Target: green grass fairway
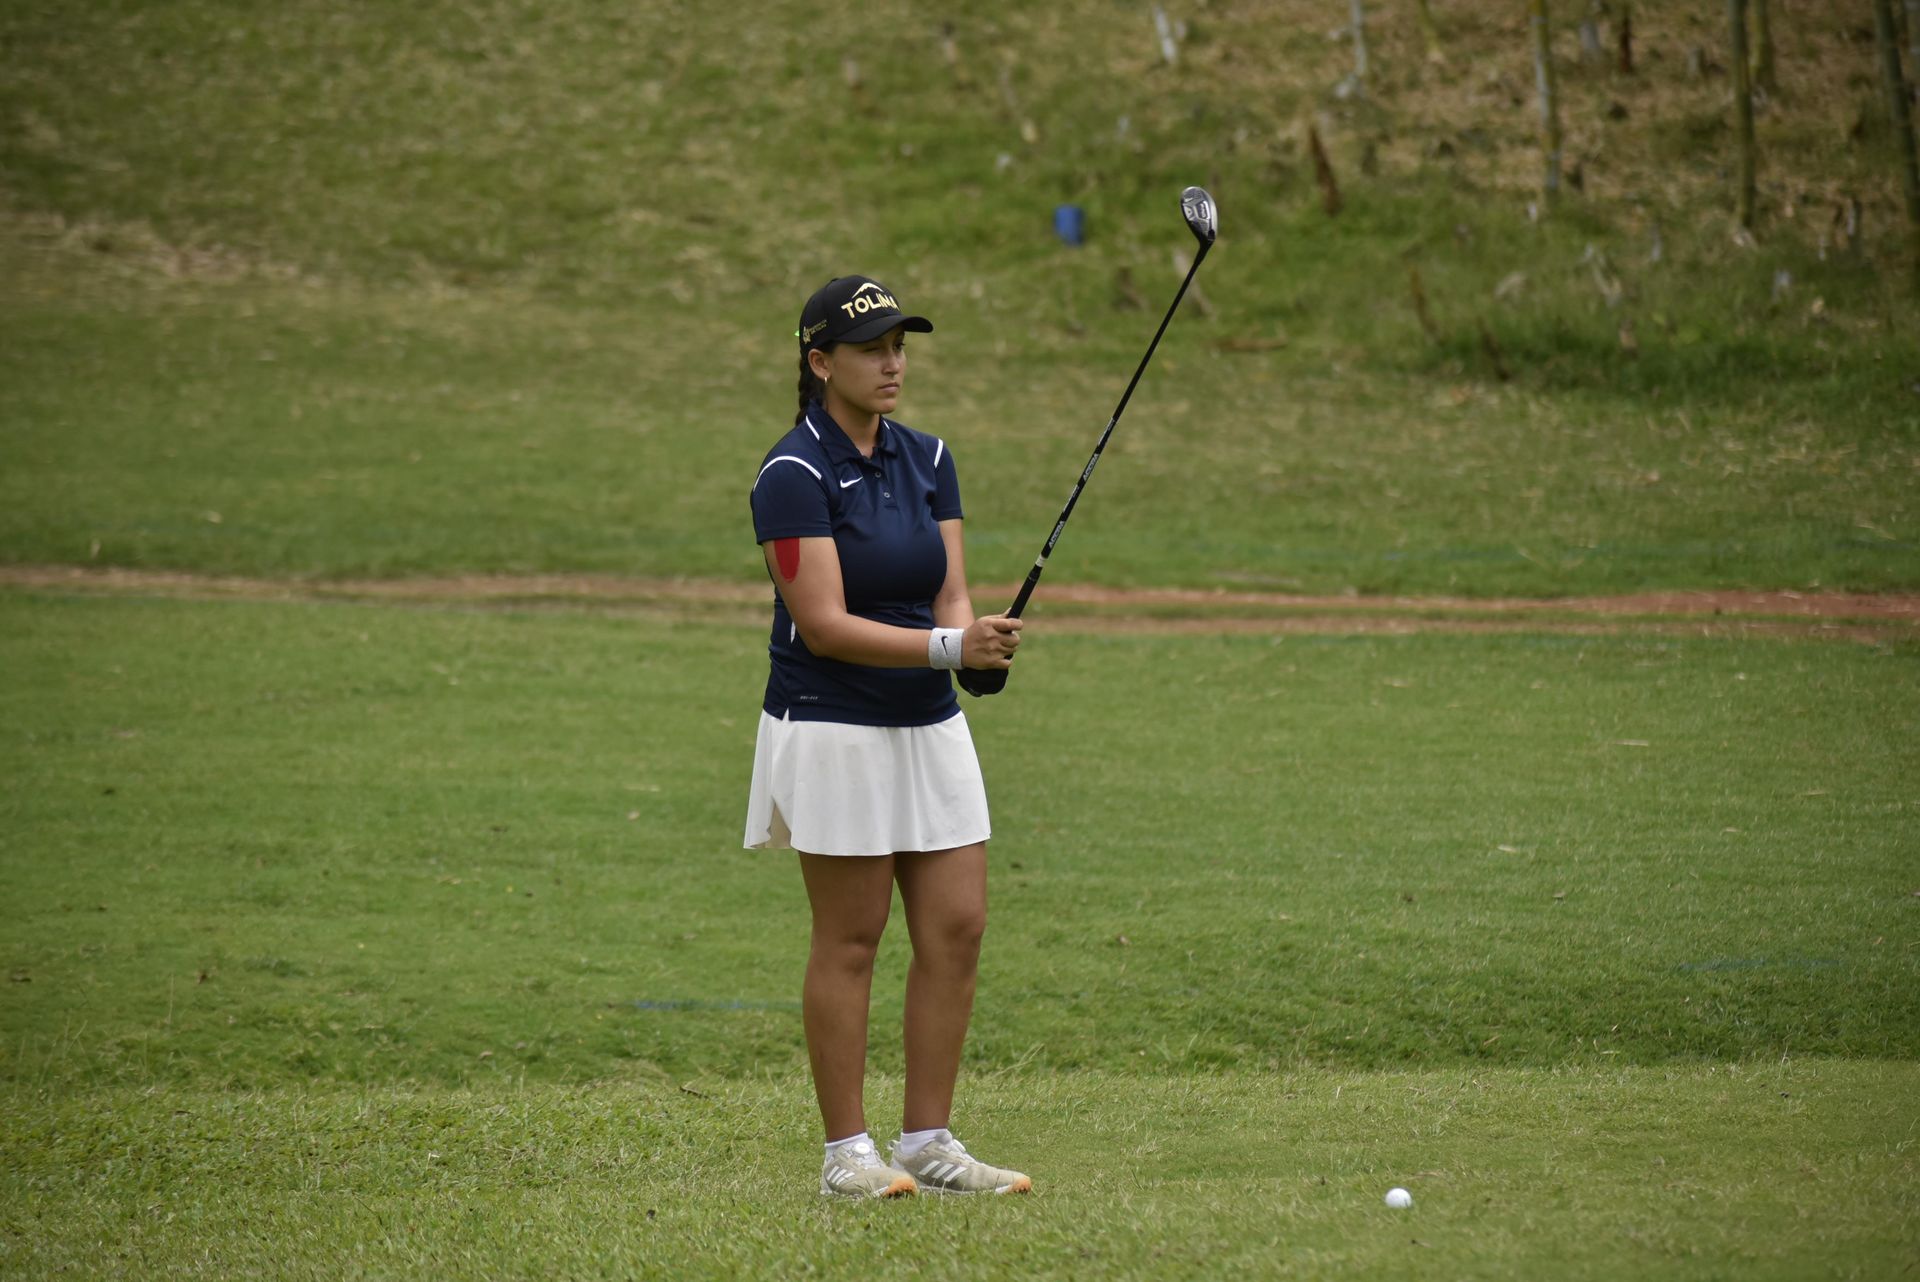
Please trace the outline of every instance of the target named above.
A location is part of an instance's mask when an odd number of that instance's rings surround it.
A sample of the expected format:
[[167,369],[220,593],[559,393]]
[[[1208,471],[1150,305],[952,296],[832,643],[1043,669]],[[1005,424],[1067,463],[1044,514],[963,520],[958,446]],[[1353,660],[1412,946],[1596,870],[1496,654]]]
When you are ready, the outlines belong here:
[[[1912,1144],[1920,1072],[1912,1063],[1798,1061],[1743,1066],[1195,1074],[986,1074],[961,1088],[983,1148],[1030,1153],[1039,1191],[1024,1200],[935,1199],[864,1205],[823,1201],[808,1183],[818,1147],[791,1123],[812,1106],[803,1077],[738,1081],[689,1094],[669,1086],[507,1087],[432,1092],[385,1088],[220,1093],[166,1088],[0,1097],[0,1152],[10,1169],[0,1208],[8,1276],[407,1277],[731,1278],[939,1271],[954,1278],[1173,1279],[1233,1277],[1664,1278],[1819,1279],[1897,1276],[1913,1264],[1920,1223]],[[1396,1183],[1415,1193],[1412,1209],[1388,1210],[1381,1194]],[[874,1097],[898,1104],[898,1081],[880,1080]]]
[[[963,1106],[980,1146],[1035,1168],[1043,1191],[1023,1206],[819,1207],[796,997],[806,916],[790,859],[734,850],[762,661],[754,632],[651,614],[9,595],[0,598],[1,828],[12,901],[0,1011],[9,1272],[240,1273],[278,1260],[287,1275],[761,1273],[941,1251],[970,1275],[1203,1276],[1216,1269],[1360,1278],[1412,1267],[1465,1276],[1794,1276],[1884,1275],[1912,1260],[1916,946],[1913,850],[1920,673],[1912,646],[1620,636],[1107,637],[1038,631],[1010,695],[970,707],[996,801],[995,902]],[[902,940],[889,938],[876,991],[874,1127],[893,1121]],[[1378,1204],[1393,1182],[1420,1200],[1400,1217]]]
[[[1725,5],[1632,4],[1634,67],[1618,67],[1621,6],[1552,5],[1567,189],[1546,199],[1526,7],[1443,0],[1370,4],[1364,87],[1339,0],[632,3],[31,0],[0,5],[0,1277],[591,1277],[1884,1279],[1920,1274],[1920,597],[1920,568],[1920,332],[1894,130],[1864,0],[1773,5],[1779,79],[1759,104],[1757,214],[1737,230]],[[872,273],[939,328],[913,342],[901,418],[948,441],[962,478],[976,606],[1024,574],[1190,260],[1177,193],[1198,182],[1219,200],[1222,230],[1056,553],[1009,693],[967,705],[995,810],[990,927],[957,1119],[962,1138],[1037,1178],[1027,1200],[823,1204],[798,997],[809,923],[794,858],[737,849],[763,678],[766,577],[746,501],[760,457],[793,419],[796,313],[827,276]],[[898,1122],[905,939],[896,925],[875,980],[870,1121],[880,1136]],[[1766,589],[1777,619],[1654,618],[1650,590]],[[1060,205],[1085,211],[1084,246],[1054,235]]]

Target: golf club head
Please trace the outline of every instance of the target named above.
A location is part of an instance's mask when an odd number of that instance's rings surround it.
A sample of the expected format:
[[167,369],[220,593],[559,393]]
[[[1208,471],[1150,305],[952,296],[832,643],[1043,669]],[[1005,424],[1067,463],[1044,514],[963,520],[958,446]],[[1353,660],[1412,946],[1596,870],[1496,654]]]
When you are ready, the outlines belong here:
[[1203,247],[1211,247],[1217,235],[1217,204],[1206,190],[1197,186],[1190,186],[1183,191],[1181,199],[1181,209],[1187,225]]

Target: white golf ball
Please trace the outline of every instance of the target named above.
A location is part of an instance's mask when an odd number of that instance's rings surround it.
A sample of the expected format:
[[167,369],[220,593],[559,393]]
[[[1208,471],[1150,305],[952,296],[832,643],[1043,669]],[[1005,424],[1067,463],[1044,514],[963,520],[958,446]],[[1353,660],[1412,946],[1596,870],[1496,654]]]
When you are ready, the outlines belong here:
[[1384,1200],[1387,1206],[1397,1209],[1405,1209],[1411,1207],[1413,1203],[1413,1198],[1409,1191],[1401,1187],[1393,1187],[1385,1195]]

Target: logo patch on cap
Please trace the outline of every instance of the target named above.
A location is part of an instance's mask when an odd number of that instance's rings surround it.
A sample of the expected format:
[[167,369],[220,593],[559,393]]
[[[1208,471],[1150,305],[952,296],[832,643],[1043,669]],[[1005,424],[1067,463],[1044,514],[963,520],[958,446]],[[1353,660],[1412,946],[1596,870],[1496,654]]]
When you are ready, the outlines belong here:
[[875,282],[867,282],[859,287],[849,301],[839,305],[850,318],[878,309],[899,310],[896,300]]

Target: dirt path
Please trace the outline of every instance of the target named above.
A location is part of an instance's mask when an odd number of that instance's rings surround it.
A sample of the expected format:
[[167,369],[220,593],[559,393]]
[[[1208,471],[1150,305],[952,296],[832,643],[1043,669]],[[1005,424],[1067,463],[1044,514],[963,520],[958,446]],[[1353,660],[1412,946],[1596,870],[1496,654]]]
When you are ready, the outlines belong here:
[[[1599,635],[1632,632],[1692,635],[1822,636],[1874,644],[1920,637],[1920,594],[1805,593],[1789,591],[1673,591],[1576,598],[1505,598],[1316,596],[1189,589],[1112,589],[1050,583],[1031,612],[1051,628],[1173,633],[1287,633],[1544,632]],[[274,580],[71,566],[0,566],[0,588],[191,599],[331,600],[494,608],[586,608],[758,622],[766,607],[768,590],[763,584],[585,575],[467,576],[389,580]],[[1014,585],[977,585],[977,603],[1010,600]]]

